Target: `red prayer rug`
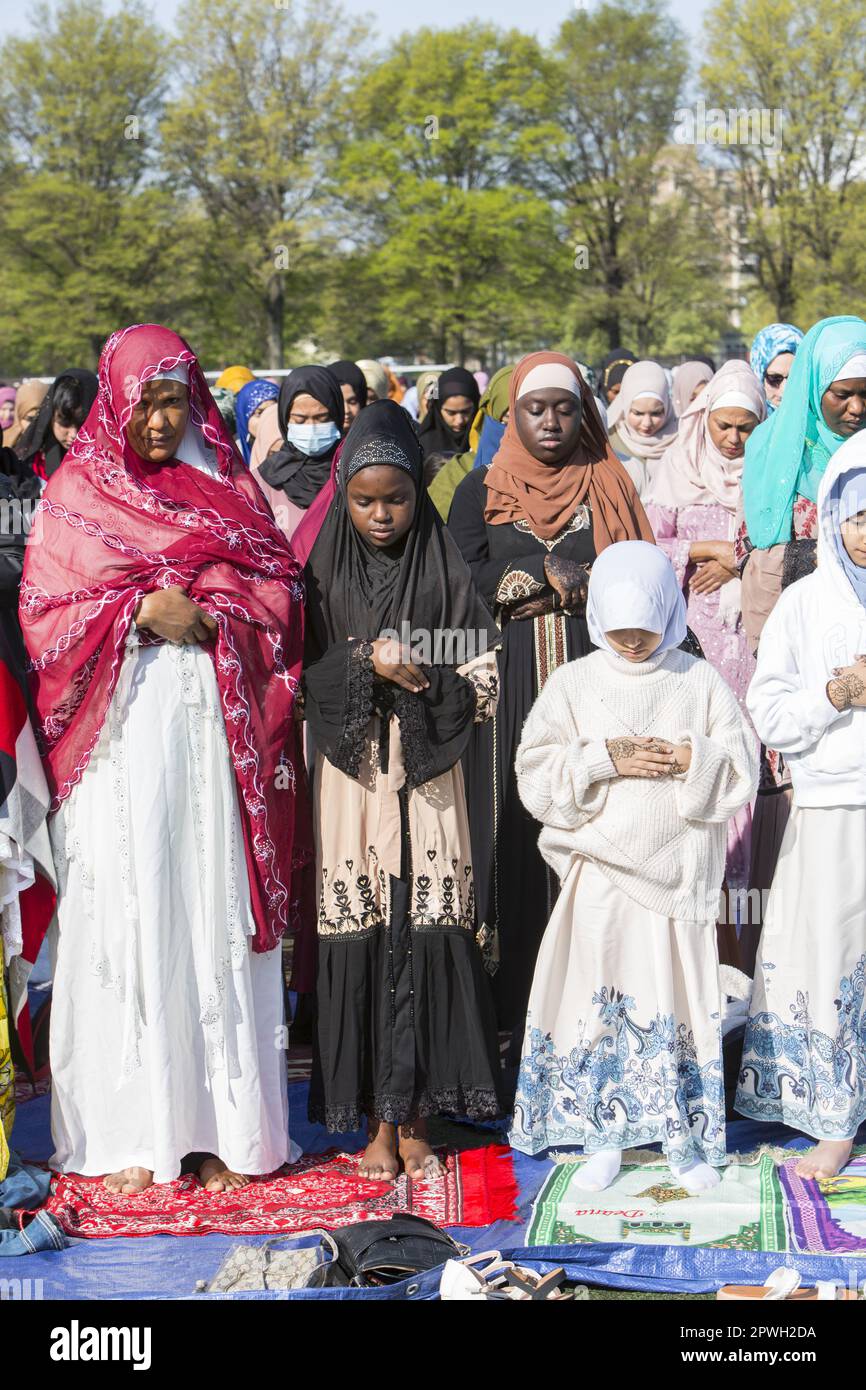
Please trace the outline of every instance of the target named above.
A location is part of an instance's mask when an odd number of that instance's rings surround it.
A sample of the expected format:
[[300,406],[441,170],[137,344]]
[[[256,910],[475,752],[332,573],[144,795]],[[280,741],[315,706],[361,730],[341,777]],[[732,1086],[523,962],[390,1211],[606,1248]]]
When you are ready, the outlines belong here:
[[402,1173],[394,1183],[370,1180],[359,1175],[362,1153],[348,1154],[335,1151],[305,1157],[293,1166],[229,1192],[208,1194],[192,1174],[127,1197],[109,1192],[100,1179],[65,1174],[57,1178],[45,1206],[68,1234],[85,1239],[166,1235],[239,1234],[289,1234],[315,1227],[335,1228],[366,1220],[385,1219],[396,1213],[413,1213],[442,1227],[486,1225],[516,1216],[517,1189],[511,1152],[507,1146],[492,1146],[444,1154],[445,1177],[417,1183]]

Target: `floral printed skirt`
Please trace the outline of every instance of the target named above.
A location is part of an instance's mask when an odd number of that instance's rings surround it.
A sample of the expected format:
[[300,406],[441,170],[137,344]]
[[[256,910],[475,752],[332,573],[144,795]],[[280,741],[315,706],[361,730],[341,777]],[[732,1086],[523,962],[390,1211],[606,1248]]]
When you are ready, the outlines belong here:
[[594,863],[578,859],[565,880],[541,946],[531,992],[510,1142],[516,1149],[533,1154],[555,1145],[581,1145],[586,1153],[659,1142],[668,1160],[681,1165],[697,1158],[718,1166],[725,1162],[724,1094],[721,1049],[719,972],[715,923],[672,920],[641,907],[614,885]]
[[866,1116],[866,1017],[863,1000],[866,983],[866,807],[792,808],[782,842],[757,955],[755,981],[735,1108],[750,1118],[781,1122],[818,1139],[851,1139]]

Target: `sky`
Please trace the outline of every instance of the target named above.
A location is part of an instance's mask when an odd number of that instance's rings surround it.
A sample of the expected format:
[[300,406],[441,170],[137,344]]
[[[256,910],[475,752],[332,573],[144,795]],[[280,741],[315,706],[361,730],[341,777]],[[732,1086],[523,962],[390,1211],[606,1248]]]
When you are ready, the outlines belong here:
[[[593,0],[536,0],[529,6],[522,0],[438,0],[429,14],[421,4],[409,5],[403,0],[341,0],[347,12],[354,15],[372,15],[382,35],[423,26],[452,27],[473,19],[496,23],[503,28],[516,27],[547,40],[574,6],[591,6]],[[689,33],[697,35],[708,0],[670,0],[671,10]],[[0,0],[0,19],[3,33],[28,31],[27,7],[14,0]],[[150,5],[160,22],[170,28],[179,0],[150,0]]]

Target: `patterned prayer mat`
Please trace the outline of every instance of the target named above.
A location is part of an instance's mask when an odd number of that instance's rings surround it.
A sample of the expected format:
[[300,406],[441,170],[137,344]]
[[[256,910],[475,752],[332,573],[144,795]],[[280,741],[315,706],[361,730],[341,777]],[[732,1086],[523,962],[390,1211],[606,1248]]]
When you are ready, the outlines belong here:
[[866,1256],[866,1150],[858,1147],[848,1166],[835,1178],[816,1181],[802,1179],[794,1171],[796,1159],[790,1159],[778,1168],[785,1199],[793,1249],[801,1253]]
[[601,1193],[584,1192],[578,1187],[582,1163],[557,1163],[534,1204],[527,1240],[527,1245],[560,1245],[598,1243],[654,1244],[770,1251],[787,1249],[782,1191],[773,1157],[764,1153],[757,1163],[732,1165],[725,1169],[721,1184],[710,1193],[692,1196],[679,1186],[664,1162],[625,1166],[613,1184]]
[[866,1255],[866,1148],[857,1148],[848,1166],[834,1180],[802,1180],[794,1171],[802,1150],[780,1162],[764,1151],[754,1161],[732,1164],[725,1169],[719,1187],[695,1197],[680,1187],[663,1162],[624,1166],[615,1182],[602,1193],[584,1192],[579,1185],[581,1162],[557,1163],[534,1203],[527,1241],[529,1245],[604,1243],[666,1245],[765,1252],[782,1251],[805,1255]]
[[206,1193],[195,1175],[186,1175],[170,1183],[154,1185],[135,1197],[109,1193],[101,1180],[66,1174],[56,1179],[45,1207],[71,1236],[91,1238],[131,1237],[159,1235],[246,1234],[285,1234],[317,1227],[333,1228],[407,1212],[430,1219],[438,1226],[481,1226],[516,1216],[517,1188],[510,1149],[501,1145],[444,1154],[445,1177],[417,1183],[402,1175],[393,1183],[372,1181],[358,1175],[362,1154],[328,1153],[306,1157],[291,1167],[227,1193]]

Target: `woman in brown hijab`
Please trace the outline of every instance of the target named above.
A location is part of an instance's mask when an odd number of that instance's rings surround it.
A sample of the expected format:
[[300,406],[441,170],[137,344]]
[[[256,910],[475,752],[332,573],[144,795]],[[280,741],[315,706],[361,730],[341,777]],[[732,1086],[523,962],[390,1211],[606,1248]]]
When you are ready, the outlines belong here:
[[537,949],[558,891],[537,849],[539,827],[524,809],[517,794],[514,759],[524,720],[547,678],[557,667],[591,651],[585,613],[588,572],[597,554],[613,541],[654,538],[630,478],[611,449],[591,392],[574,361],[558,353],[538,352],[521,359],[512,376],[506,433],[489,467],[472,470],[456,489],[448,523],[483,598],[494,610],[504,638],[499,655],[501,697],[495,720],[476,729],[465,764],[480,935],[496,998],[500,1028],[513,1032],[513,1084]]

